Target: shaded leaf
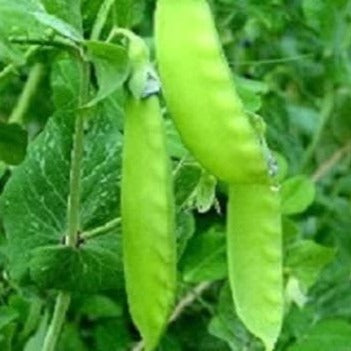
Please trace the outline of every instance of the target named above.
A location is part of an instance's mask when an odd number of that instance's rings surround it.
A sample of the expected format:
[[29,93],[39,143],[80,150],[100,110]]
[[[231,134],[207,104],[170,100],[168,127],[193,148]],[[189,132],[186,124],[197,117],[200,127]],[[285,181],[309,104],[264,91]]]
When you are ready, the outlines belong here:
[[86,44],[88,48],[88,53],[95,66],[99,89],[93,100],[88,103],[88,106],[92,106],[107,97],[121,87],[126,80],[129,72],[128,57],[126,50],[122,47],[115,44],[104,43],[96,41],[87,41]]
[[315,187],[314,183],[305,176],[300,175],[289,179],[285,181],[282,185],[281,193],[282,199],[282,213],[287,215],[296,214],[303,212],[309,207],[314,200],[315,194]]
[[0,122],[0,160],[4,161],[9,164],[14,165],[19,164],[24,158],[26,153],[27,143],[27,132],[20,126],[16,124],[7,124]]
[[195,283],[203,281],[209,281],[226,278],[227,274],[226,249],[224,230],[221,228],[214,227],[204,233],[198,235],[191,239],[181,261],[181,265],[184,281]]

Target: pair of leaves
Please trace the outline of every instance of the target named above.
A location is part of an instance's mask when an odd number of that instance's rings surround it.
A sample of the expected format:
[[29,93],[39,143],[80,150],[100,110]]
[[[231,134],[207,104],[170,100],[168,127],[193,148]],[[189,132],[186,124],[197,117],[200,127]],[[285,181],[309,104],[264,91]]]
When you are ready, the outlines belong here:
[[[84,243],[80,249],[71,250],[62,246],[62,239],[67,229],[67,203],[68,199],[71,153],[74,134],[74,110],[61,110],[51,117],[44,131],[30,146],[26,160],[14,172],[5,189],[2,199],[5,229],[8,237],[8,250],[10,265],[10,273],[14,279],[21,280],[28,277],[28,266],[30,266],[32,279],[43,288],[64,288],[68,290],[99,290],[119,286],[121,267],[119,236],[115,229],[103,237],[97,238],[88,243]],[[119,186],[122,142],[115,120],[118,113],[106,115],[103,105],[94,111],[94,117],[86,121],[86,130],[84,152],[81,174],[82,189],[80,209],[81,230],[86,230],[103,225],[119,215]],[[52,79],[60,88],[66,97],[75,92],[69,88],[78,84],[73,77],[70,85],[65,86],[65,78],[59,70]],[[59,90],[56,90],[56,101],[62,101]],[[79,285],[73,280],[66,279],[80,276]]]

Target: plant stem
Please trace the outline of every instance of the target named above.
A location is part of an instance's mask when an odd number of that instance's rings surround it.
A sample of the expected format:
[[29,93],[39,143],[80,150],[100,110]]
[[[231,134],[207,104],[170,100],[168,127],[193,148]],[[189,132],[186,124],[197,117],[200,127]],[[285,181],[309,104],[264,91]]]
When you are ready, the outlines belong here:
[[55,47],[72,50],[75,51],[79,51],[79,47],[77,46],[72,42],[70,40],[57,37],[57,38],[44,39],[40,38],[15,37],[8,40],[12,43],[23,45],[49,46]]
[[52,320],[47,332],[42,350],[43,351],[54,351],[59,337],[62,326],[64,322],[66,313],[68,309],[70,302],[70,294],[65,292],[60,292],[56,300],[56,302]]
[[[70,195],[68,205],[68,228],[66,240],[66,244],[69,246],[75,247],[77,242],[79,229],[79,213],[80,191],[81,180],[80,177],[81,165],[83,154],[84,128],[84,124],[86,109],[80,108],[78,111],[75,126],[75,132],[73,146],[71,165],[70,186]],[[89,69],[89,65],[85,62],[82,62],[81,67],[81,88],[79,102],[79,106],[82,106],[86,103],[88,95]]]
[[321,119],[318,127],[313,137],[311,142],[307,148],[301,163],[301,170],[304,171],[308,165],[312,158],[322,136],[325,127],[331,115],[334,105],[334,99],[333,88],[329,88],[323,101],[321,113]]
[[103,28],[106,22],[108,16],[113,4],[114,4],[115,0],[104,0],[99,9],[91,34],[91,40],[98,40],[101,34]]
[[[73,146],[71,162],[70,189],[68,203],[68,225],[65,245],[72,247],[76,247],[78,239],[78,235],[80,223],[79,207],[80,203],[81,171],[81,167],[83,155],[84,129],[84,122],[86,113],[86,109],[80,107],[84,105],[88,99],[89,85],[89,64],[81,59],[81,55],[76,54],[80,61],[81,75],[79,101],[79,107],[77,112],[73,142]],[[54,351],[61,331],[70,302],[70,293],[62,291],[57,296],[53,318],[46,335],[42,351]]]
[[17,67],[19,67],[26,64],[28,60],[39,48],[39,46],[32,46],[25,52],[24,57],[24,63],[15,65],[17,64],[12,63],[3,68],[2,72],[1,70],[0,73],[0,80],[6,77],[10,74],[16,72]]
[[122,222],[120,217],[117,218],[112,220],[108,222],[102,226],[96,228],[90,231],[83,232],[80,237],[84,240],[87,240],[103,235],[113,229]]
[[19,336],[20,341],[25,341],[36,328],[40,320],[41,312],[43,304],[41,300],[38,298],[34,298],[30,306],[29,312],[25,322],[22,330]]
[[314,182],[318,182],[320,180],[346,155],[351,152],[351,142],[347,143],[347,144],[336,151],[326,160],[321,164],[313,174],[311,178]]
[[30,105],[31,100],[34,95],[43,76],[44,72],[44,65],[41,63],[36,63],[31,69],[27,80],[20,96],[17,103],[10,116],[7,122],[12,123],[23,124],[25,115]]

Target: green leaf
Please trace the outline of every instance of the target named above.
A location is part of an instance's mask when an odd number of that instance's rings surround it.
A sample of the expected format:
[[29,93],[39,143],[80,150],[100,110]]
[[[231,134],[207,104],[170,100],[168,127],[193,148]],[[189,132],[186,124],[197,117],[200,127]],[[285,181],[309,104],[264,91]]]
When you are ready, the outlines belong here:
[[78,105],[79,83],[79,70],[78,63],[70,57],[65,55],[54,61],[52,65],[51,80],[51,84],[53,91],[53,100],[56,108],[72,108]]
[[173,157],[180,159],[183,159],[184,157],[189,155],[189,153],[181,141],[179,134],[176,129],[173,123],[170,119],[166,119],[165,122],[166,133],[167,139],[166,138],[168,152],[172,158]]
[[203,172],[196,190],[196,207],[199,213],[204,213],[210,210],[213,205],[215,204],[216,200],[216,191],[217,179],[213,175]]
[[198,235],[191,239],[184,254],[180,264],[182,269],[184,281],[193,283],[216,280],[225,278],[227,275],[226,250],[225,236],[223,228],[214,227],[206,232]]
[[122,284],[122,268],[121,258],[114,252],[118,252],[118,245],[109,249],[97,247],[94,245],[83,245],[78,249],[73,248],[66,246],[44,246],[32,251],[33,256],[29,263],[30,271],[32,279],[40,288],[47,289],[53,289],[88,293],[119,288]]
[[343,320],[333,319],[328,320],[324,320],[319,322],[308,331],[304,337],[291,347],[290,346],[287,351],[348,351],[351,343],[351,325],[347,322]]
[[[69,111],[59,112],[51,117],[43,133],[32,142],[25,160],[14,172],[10,180],[7,184],[2,199],[2,205],[4,217],[4,225],[8,240],[8,252],[10,267],[10,273],[13,279],[20,280],[28,277],[28,264],[33,249],[48,246],[57,245],[56,252],[60,252],[61,244],[66,231],[66,220],[69,185],[70,163],[74,125],[74,115]],[[87,122],[81,175],[82,181],[80,212],[81,231],[83,231],[103,225],[119,215],[119,184],[121,161],[121,138],[115,122],[115,115],[107,116],[102,109],[95,111],[94,118]],[[119,262],[120,249],[118,233],[113,230],[108,235],[94,239],[88,244],[84,245],[83,257],[89,256],[87,260],[91,266],[85,268],[89,271],[94,271],[94,259],[101,263],[105,251],[109,262],[113,261],[111,256],[115,256],[115,263]],[[69,258],[74,261],[77,255],[72,254]],[[64,285],[64,282],[54,281],[58,285]],[[122,267],[114,266],[113,270],[118,270]],[[57,272],[62,272],[61,268],[57,266]],[[68,277],[60,276],[64,281]],[[90,282],[79,282],[83,285]]]
[[210,333],[220,339],[224,340],[232,351],[243,351],[247,345],[250,345],[250,351],[263,351],[262,344],[249,333],[236,314],[232,299],[231,293],[228,284],[225,284],[221,290],[219,300],[219,302],[216,313],[210,322],[208,329]]
[[0,122],[0,160],[4,161],[9,164],[14,165],[21,163],[24,158],[26,153],[27,143],[27,132],[20,126],[16,124],[7,124]]
[[59,342],[57,346],[57,351],[88,351],[88,349],[85,345],[78,325],[76,324],[70,323],[66,323],[64,326],[62,333],[60,336]]
[[306,304],[307,300],[308,300],[306,296],[303,292],[300,285],[299,280],[292,276],[290,276],[286,284],[285,293],[286,302],[289,304],[293,302],[302,309],[305,304]]
[[192,213],[187,211],[178,211],[176,218],[176,224],[177,250],[177,254],[178,260],[181,258],[189,241],[193,237],[195,230],[195,219]]
[[145,1],[141,0],[120,0],[116,2],[115,11],[116,25],[123,28],[129,28],[134,25],[138,23],[142,18],[143,14],[145,10]]
[[83,40],[83,36],[82,35],[76,28],[72,26],[68,23],[61,19],[53,15],[40,11],[37,12],[34,12],[33,15],[39,22],[53,29],[58,33],[67,38],[77,42],[81,42]]
[[310,288],[316,281],[322,269],[335,258],[335,249],[322,246],[310,240],[302,240],[288,250],[285,266],[290,271],[292,275],[297,277],[306,289]]
[[12,351],[12,345],[14,337],[15,337],[16,325],[15,323],[11,323],[4,327],[0,334],[0,350],[3,351]]
[[186,206],[195,193],[196,189],[199,184],[201,177],[202,171],[201,167],[197,164],[193,163],[182,163],[177,169],[175,173],[174,188],[175,186],[175,200],[178,207],[186,207]]
[[11,62],[19,65],[24,63],[24,59],[22,53],[17,50],[11,47],[10,43],[4,38],[0,38],[0,61],[9,62]]
[[122,314],[122,306],[106,296],[100,295],[93,295],[91,296],[83,297],[80,302],[79,310],[81,314],[87,316],[91,320],[95,320],[103,318],[107,318],[120,317]]
[[251,112],[257,112],[260,108],[262,103],[261,98],[258,94],[265,94],[268,90],[268,86],[264,83],[260,81],[256,81],[237,76],[234,76],[239,96],[243,100],[244,108]]
[[332,123],[333,131],[336,137],[342,142],[346,142],[351,140],[351,120],[349,114],[351,107],[351,91],[347,89],[343,89],[339,91],[336,97],[335,107],[335,111],[332,117]]
[[303,175],[299,175],[289,179],[285,181],[282,185],[281,193],[282,199],[282,213],[287,215],[298,214],[303,212],[311,205],[314,200],[315,194],[315,186],[313,182]]
[[73,26],[78,32],[82,33],[82,21],[80,9],[81,7],[81,0],[77,0],[73,1],[69,0],[42,0],[42,4],[43,3],[48,13],[56,16],[62,20]]
[[44,12],[44,8],[39,0],[20,0],[16,1],[0,0],[0,40],[2,41],[6,38],[11,35],[29,36],[38,35],[43,33],[43,27],[37,21],[33,15],[33,12]]
[[0,331],[18,318],[18,314],[13,308],[5,306],[0,306]]
[[86,44],[88,49],[88,53],[95,66],[99,89],[94,99],[88,103],[88,106],[92,106],[110,95],[123,85],[126,80],[129,72],[128,57],[126,50],[121,46],[114,44],[104,43],[96,41],[87,41]]
[[46,312],[42,317],[40,324],[36,331],[28,340],[25,345],[24,350],[25,351],[35,351],[39,350],[42,346],[44,342],[45,337],[48,327],[49,320],[49,316]]
[[94,331],[94,336],[96,347],[95,351],[124,351],[130,349],[131,341],[131,337],[126,324],[124,320],[118,319],[112,319],[103,321],[98,324]]

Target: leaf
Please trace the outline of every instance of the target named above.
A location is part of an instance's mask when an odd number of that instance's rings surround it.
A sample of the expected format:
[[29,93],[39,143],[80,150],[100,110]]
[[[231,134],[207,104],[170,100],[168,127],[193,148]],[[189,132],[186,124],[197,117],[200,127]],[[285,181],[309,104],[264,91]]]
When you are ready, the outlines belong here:
[[173,123],[170,119],[166,119],[165,122],[166,133],[167,139],[166,138],[168,153],[169,153],[171,157],[175,157],[179,159],[183,159],[184,157],[189,155],[189,153],[181,141],[179,134],[176,129]]
[[243,101],[245,108],[246,109],[251,112],[257,112],[260,108],[262,103],[261,98],[258,94],[265,94],[268,90],[268,86],[264,83],[260,81],[256,81],[237,76],[234,76],[237,89],[240,97]]
[[27,132],[18,125],[16,124],[6,124],[0,121],[0,160],[4,161],[8,164],[15,165],[21,163],[24,158],[26,153],[27,143]]
[[90,295],[92,296],[83,297],[80,301],[79,311],[83,315],[87,316],[91,320],[95,320],[103,318],[110,318],[119,317],[123,314],[122,306],[114,301],[110,298],[106,296],[100,295]]
[[122,47],[115,44],[104,43],[96,41],[86,41],[89,56],[95,66],[99,89],[96,96],[86,105],[91,107],[100,101],[104,99],[121,87],[126,80],[129,73],[128,56],[126,50]]
[[304,337],[291,347],[288,348],[288,351],[331,351],[329,350],[338,351],[348,351],[351,343],[351,325],[343,320],[333,319],[328,320],[324,320],[319,322],[308,331]]
[[223,228],[213,227],[206,232],[198,235],[191,239],[184,254],[180,264],[183,274],[184,281],[194,283],[216,280],[225,278],[227,276],[226,253],[226,248],[225,237]]
[[65,55],[54,61],[52,65],[51,78],[51,84],[53,91],[53,100],[56,108],[72,108],[78,105],[79,83],[79,70],[78,63],[70,57]]
[[349,113],[351,106],[351,101],[350,103],[351,95],[351,91],[347,89],[341,89],[336,97],[335,107],[335,111],[332,116],[332,125],[333,131],[336,137],[342,142],[346,142],[351,140],[351,121],[349,117]]
[[297,277],[306,289],[310,288],[316,281],[322,269],[335,258],[335,249],[322,246],[310,240],[302,240],[295,245],[289,248],[286,260],[285,266],[291,273],[293,275]]
[[298,307],[303,308],[307,301],[307,297],[306,296],[303,292],[300,286],[299,280],[292,276],[290,276],[286,284],[285,293],[286,300],[289,305],[293,301]]
[[145,10],[145,2],[141,0],[120,0],[116,2],[115,11],[116,24],[121,27],[128,28],[132,27],[140,21]]
[[48,313],[45,313],[42,318],[40,323],[39,326],[36,331],[28,340],[25,345],[24,350],[25,351],[36,351],[41,348],[44,342],[48,326],[49,318],[49,317]]
[[201,177],[198,185],[196,191],[196,207],[199,213],[205,213],[209,211],[214,204],[216,200],[216,192],[217,178],[212,175],[204,172]]
[[53,29],[58,33],[67,38],[77,42],[81,42],[83,40],[83,36],[82,35],[76,28],[72,26],[68,23],[61,19],[53,15],[43,12],[38,12],[40,11],[36,12],[33,12],[33,16],[41,23]]
[[176,225],[177,248],[177,256],[178,260],[181,258],[187,246],[189,241],[194,234],[195,230],[195,219],[192,213],[187,211],[178,211],[176,218],[177,227]]
[[175,197],[176,205],[181,208],[186,206],[190,199],[194,196],[196,189],[200,182],[202,171],[201,167],[197,164],[191,163],[184,163],[176,170],[174,182],[175,192]]
[[57,346],[57,351],[88,351],[88,349],[85,345],[78,325],[77,324],[69,323],[65,323],[64,327]]
[[300,175],[290,178],[283,183],[281,191],[282,197],[282,213],[287,215],[298,214],[304,212],[311,204],[314,200],[315,194],[315,184],[304,175]]
[[31,277],[38,286],[43,289],[55,289],[59,290],[90,293],[92,292],[116,289],[122,286],[122,265],[121,258],[114,252],[118,252],[118,246],[111,247],[110,250],[89,245],[83,245],[78,249],[73,248],[66,246],[44,246],[32,251],[32,257],[29,263]]
[[4,38],[0,38],[0,61],[9,62],[11,62],[18,65],[24,64],[24,59],[22,53],[17,50],[11,47],[10,43]]
[[48,13],[54,15],[69,24],[73,26],[78,32],[82,33],[82,21],[80,8],[81,6],[81,0],[72,1],[70,0],[42,0],[43,3]]
[[0,306],[0,333],[2,329],[7,326],[18,318],[18,314],[13,308],[5,306]]
[[39,24],[33,15],[33,12],[44,12],[44,8],[39,0],[18,0],[16,1],[0,0],[0,40],[2,41],[6,38],[11,35],[29,36],[38,35],[42,34],[43,30],[43,26]]
[[[42,134],[32,142],[25,160],[14,172],[4,191],[2,198],[2,206],[4,217],[4,225],[8,240],[8,250],[10,274],[13,279],[24,282],[28,275],[28,263],[32,255],[32,250],[42,247],[56,245],[59,252],[63,236],[66,231],[66,221],[69,186],[70,162],[74,124],[74,117],[70,111],[61,111],[51,117]],[[81,172],[82,184],[80,211],[81,230],[87,230],[102,225],[119,215],[119,185],[121,158],[121,140],[119,132],[114,121],[114,115],[108,116],[101,110],[97,110],[94,116],[86,126],[84,153]],[[83,256],[88,255],[90,267],[85,267],[89,271],[94,271],[94,260],[100,261],[105,251],[110,263],[109,257],[115,255],[115,263],[119,262],[120,249],[119,236],[113,229],[110,234],[92,240]],[[60,276],[63,282],[55,281],[56,285],[64,285],[67,277]],[[114,265],[113,269],[119,270],[122,268]],[[81,282],[82,286],[90,282]],[[56,272],[60,272],[59,265]]]
[[249,333],[236,314],[232,299],[232,298],[228,283],[222,287],[220,294],[219,301],[215,315],[212,318],[209,324],[208,329],[210,333],[220,339],[224,340],[232,351],[243,351],[247,345],[250,345],[250,351],[262,351],[262,344]]
[[109,350],[118,351],[124,351],[130,349],[131,345],[131,337],[125,321],[121,319],[111,319],[102,321],[98,324],[94,330],[94,336],[96,347],[96,351],[105,351]]
[[15,337],[16,325],[15,323],[11,323],[4,327],[0,334],[0,347],[1,351],[12,351],[12,345],[14,337]]

